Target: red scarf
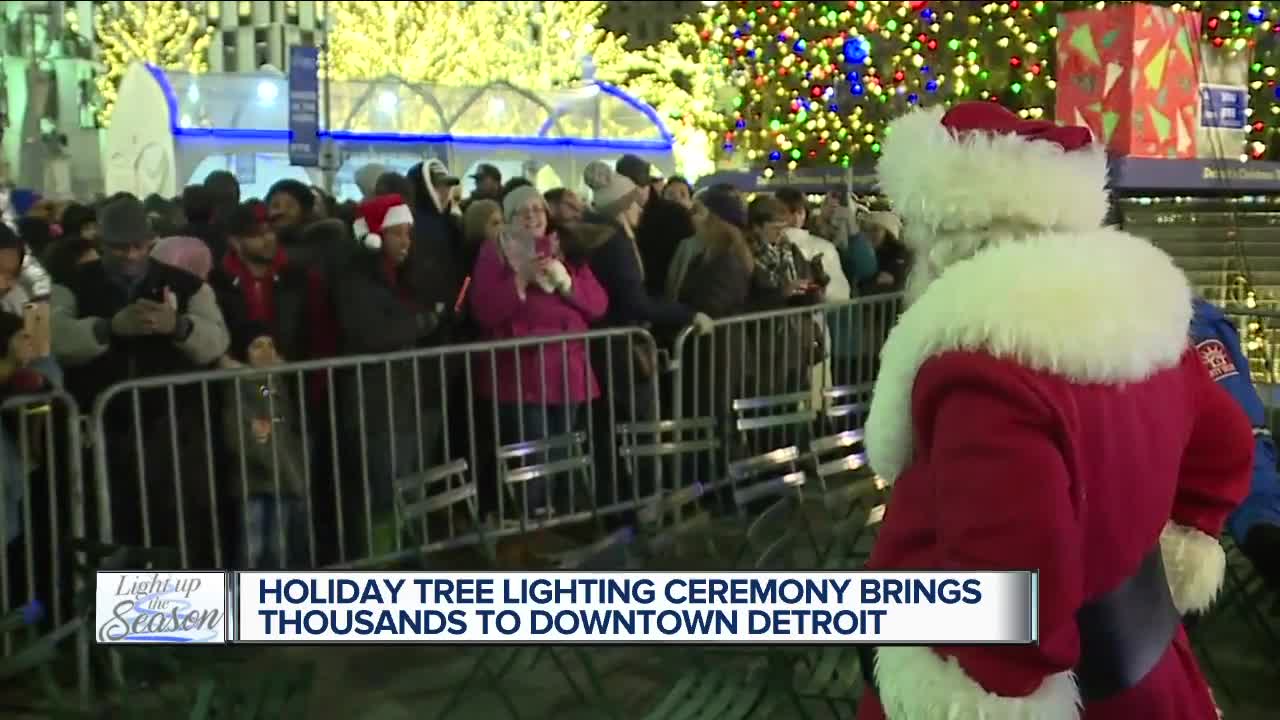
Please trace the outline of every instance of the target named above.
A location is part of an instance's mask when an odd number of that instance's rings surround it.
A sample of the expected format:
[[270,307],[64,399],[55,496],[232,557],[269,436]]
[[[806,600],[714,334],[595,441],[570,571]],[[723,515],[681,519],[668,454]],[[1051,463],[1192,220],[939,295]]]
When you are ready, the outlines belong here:
[[223,262],[224,270],[237,280],[246,305],[247,318],[251,321],[263,323],[270,327],[275,327],[276,316],[274,298],[274,287],[277,274],[287,263],[287,258],[282,248],[278,250],[266,273],[260,277],[256,275],[237,253],[232,251],[225,254]]

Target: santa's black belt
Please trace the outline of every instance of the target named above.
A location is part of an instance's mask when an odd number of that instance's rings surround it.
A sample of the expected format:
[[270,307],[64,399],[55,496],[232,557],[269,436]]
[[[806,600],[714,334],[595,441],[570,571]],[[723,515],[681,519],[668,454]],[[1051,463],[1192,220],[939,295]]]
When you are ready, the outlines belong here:
[[[1158,545],[1143,560],[1135,573],[1111,591],[1083,606],[1076,617],[1080,641],[1080,658],[1074,670],[1082,698],[1087,703],[1106,699],[1138,685],[1163,657],[1177,632],[1181,619],[1171,597]],[[874,674],[875,647],[859,645],[860,666],[868,687],[876,689]]]

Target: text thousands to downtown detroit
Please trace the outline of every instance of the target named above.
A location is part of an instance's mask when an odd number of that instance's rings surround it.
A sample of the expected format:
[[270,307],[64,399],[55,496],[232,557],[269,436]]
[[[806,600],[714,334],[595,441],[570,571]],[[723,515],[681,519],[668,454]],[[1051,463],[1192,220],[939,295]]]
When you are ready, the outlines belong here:
[[491,636],[496,639],[518,635],[554,637],[776,635],[877,636],[890,607],[906,605],[976,605],[982,601],[982,587],[978,579],[812,578],[676,578],[657,581],[641,577],[540,579],[529,575],[506,578],[370,578],[258,578],[258,616],[263,634],[272,637],[346,636],[383,637],[446,636]]

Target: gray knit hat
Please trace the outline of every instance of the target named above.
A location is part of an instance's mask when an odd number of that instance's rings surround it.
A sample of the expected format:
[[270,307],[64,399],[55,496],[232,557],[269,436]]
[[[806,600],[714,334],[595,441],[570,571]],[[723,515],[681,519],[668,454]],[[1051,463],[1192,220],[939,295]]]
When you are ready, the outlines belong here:
[[504,197],[502,204],[504,220],[511,222],[518,211],[532,200],[538,200],[545,206],[545,199],[531,184],[514,189]]
[[124,195],[108,202],[99,209],[97,215],[97,223],[102,244],[112,246],[125,246],[142,244],[154,238],[154,232],[142,202],[132,195]]

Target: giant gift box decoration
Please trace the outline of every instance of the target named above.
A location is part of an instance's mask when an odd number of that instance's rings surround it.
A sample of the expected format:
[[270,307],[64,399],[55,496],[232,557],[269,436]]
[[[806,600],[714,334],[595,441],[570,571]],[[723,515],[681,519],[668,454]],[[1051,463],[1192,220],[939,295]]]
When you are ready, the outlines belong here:
[[1197,156],[1196,137],[1198,123],[1199,12],[1174,12],[1167,8],[1138,3],[1065,13],[1060,17],[1057,44],[1057,79],[1055,116],[1059,122],[1088,126],[1114,153],[1139,157],[1192,158]]

